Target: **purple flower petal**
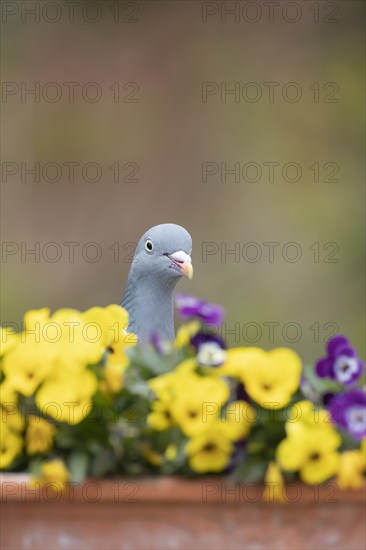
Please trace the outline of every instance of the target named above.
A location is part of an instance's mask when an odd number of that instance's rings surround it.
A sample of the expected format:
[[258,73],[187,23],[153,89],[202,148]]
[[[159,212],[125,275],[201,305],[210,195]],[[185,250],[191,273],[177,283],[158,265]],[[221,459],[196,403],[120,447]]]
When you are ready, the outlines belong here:
[[334,357],[344,356],[351,357],[357,357],[357,353],[355,349],[348,344],[342,344],[338,346],[337,345],[336,351]]
[[215,325],[217,326],[221,324],[224,318],[224,311],[222,307],[215,304],[211,304],[205,301],[189,295],[179,293],[176,297],[176,304],[179,313],[182,318],[196,318],[203,323]]
[[356,439],[361,440],[366,434],[366,393],[360,389],[356,389],[345,393],[334,396],[331,401],[328,409],[330,413],[332,421],[345,430]]
[[327,349],[328,355],[331,357],[335,357],[337,348],[341,345],[348,345],[349,343],[348,339],[343,335],[337,335],[328,340],[327,345]]
[[332,370],[332,361],[327,357],[326,357],[317,361],[316,366],[316,373],[320,378],[329,377],[334,378],[334,376]]
[[212,324],[218,326],[223,322],[224,316],[224,309],[220,306],[213,304],[203,303],[198,313],[198,315],[202,322],[208,324]]
[[214,334],[206,334],[202,332],[198,332],[195,336],[192,337],[190,341],[193,346],[197,349],[203,344],[208,343],[214,343],[221,347],[222,349],[226,349],[226,346],[224,341],[218,336]]
[[187,318],[195,316],[202,305],[202,300],[182,293],[176,294],[176,304],[179,313],[182,318]]
[[330,392],[328,392],[324,394],[322,398],[322,401],[325,407],[329,408],[331,402],[335,396],[335,394]]
[[320,378],[328,377],[335,380],[344,385],[352,385],[360,377],[364,369],[364,365],[359,359],[357,355],[357,351],[350,345],[348,339],[342,335],[337,335],[329,340],[327,344],[327,349],[328,353],[326,357],[322,358],[317,361],[315,369],[317,374]]
[[[336,380],[342,384],[345,385],[353,384],[360,376],[363,370],[363,364],[358,358],[353,349],[345,348],[345,352],[337,356],[333,364],[333,372]],[[348,351],[350,353],[345,353]]]

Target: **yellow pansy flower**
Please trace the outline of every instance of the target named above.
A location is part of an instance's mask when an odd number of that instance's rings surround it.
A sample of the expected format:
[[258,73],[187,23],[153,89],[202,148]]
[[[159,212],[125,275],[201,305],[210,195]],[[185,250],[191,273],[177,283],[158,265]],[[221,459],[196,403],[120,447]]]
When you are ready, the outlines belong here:
[[280,409],[288,404],[293,394],[299,387],[301,372],[301,361],[298,355],[290,349],[284,348],[278,348],[271,351],[267,352],[258,348],[247,348],[246,352],[242,351],[235,357],[235,368],[236,372],[240,372],[239,377],[244,384],[247,392],[252,399],[264,408]]
[[154,451],[149,447],[147,447],[143,450],[143,454],[145,458],[148,462],[154,466],[160,466],[163,464],[164,460],[162,455]]
[[[340,456],[337,450],[341,443],[341,437],[331,424],[319,423],[310,411],[309,402],[303,402],[302,405],[306,413],[304,417],[300,418],[298,422],[291,421],[287,421],[285,425],[287,436],[279,445],[276,452],[278,462],[282,469],[290,471],[299,471],[300,476],[304,482],[311,484],[320,483],[335,475],[338,471],[340,460]],[[291,413],[294,421],[296,411],[296,406],[293,406]]]
[[81,317],[84,325],[91,324],[97,325],[100,330],[99,332],[102,345],[105,349],[113,340],[113,333],[111,327],[113,320],[112,316],[108,313],[107,308],[96,306],[87,310],[81,314]]
[[32,342],[27,336],[25,332],[23,335],[18,337],[18,341],[15,347],[10,350],[5,356],[3,360],[3,370],[8,384],[16,391],[26,396],[30,396],[35,392],[37,388],[47,377],[54,367],[55,355],[55,349],[53,345],[42,340],[38,342]]
[[[189,358],[180,363],[173,371],[153,378],[148,381],[149,386],[159,399],[168,400],[172,399],[175,394],[180,391],[182,385],[190,382],[193,384],[202,378],[194,372],[197,366],[197,362],[195,358]],[[186,377],[190,374],[190,378]]]
[[215,423],[215,429],[209,429],[196,435],[187,443],[185,451],[189,459],[189,465],[191,469],[198,473],[219,472],[224,470],[229,464],[232,453],[234,449],[233,444],[220,428]]
[[23,445],[23,440],[21,436],[16,431],[12,430],[9,426],[2,422],[1,425],[0,452],[0,469],[4,469],[9,467],[17,456],[21,453]]
[[170,400],[173,395],[172,391],[174,376],[174,372],[173,372],[155,377],[149,380],[148,384],[151,389],[158,398],[164,400]]
[[264,408],[281,409],[289,403],[293,394],[299,388],[301,372],[301,360],[295,352],[286,348],[277,348],[268,352],[255,347],[229,349],[226,353],[226,360],[220,367],[213,369],[213,374],[219,376],[229,376],[240,380],[251,398]]
[[17,339],[16,335],[13,330],[9,327],[0,327],[0,356],[2,356],[6,354],[10,349],[16,345]]
[[170,408],[173,417],[185,435],[192,436],[204,430],[218,415],[222,407],[227,401],[229,397],[229,389],[226,383],[222,380],[212,377],[200,377],[191,373],[181,378],[181,385],[179,391],[176,392]]
[[305,483],[312,484],[321,483],[325,481],[336,474],[338,470],[340,457],[336,450],[339,446],[341,442],[340,436],[333,430],[322,430],[309,430],[299,433],[299,437],[295,436],[289,436],[280,443],[277,449],[277,458],[280,465],[284,470],[295,471],[299,471],[300,477]]
[[1,416],[1,421],[0,428],[4,427],[14,432],[18,433],[22,431],[25,423],[24,418],[21,414],[17,409],[15,405],[13,405],[6,408],[1,406],[0,410]]
[[70,479],[70,475],[68,470],[64,463],[62,459],[55,459],[45,462],[41,466],[41,477],[33,477],[29,485],[34,486],[39,484],[43,486],[51,484],[56,488],[62,490],[64,489],[65,485]]
[[118,365],[120,364],[107,363],[103,368],[103,375],[106,386],[106,391],[113,393],[118,393],[123,387],[123,376],[126,370],[126,366]]
[[177,350],[187,346],[190,342],[191,338],[200,330],[201,324],[199,321],[194,320],[180,326],[177,331],[174,343],[174,346]]
[[175,425],[174,420],[170,411],[170,402],[161,400],[155,400],[151,405],[152,410],[149,414],[147,418],[147,422],[150,427],[155,430],[159,431],[163,431]]
[[195,372],[198,365],[196,358],[188,358],[181,362],[177,366],[173,372],[173,376],[172,380],[173,384],[177,384],[179,386],[181,379],[178,377],[189,374],[193,376],[199,376]]
[[60,375],[45,382],[36,394],[36,401],[37,405],[42,412],[53,418],[73,425],[79,423],[88,416],[92,409],[92,398],[98,387],[98,381],[94,374],[87,370],[85,370],[73,376]]
[[82,314],[82,317],[84,324],[96,325],[99,328],[100,340],[104,348],[108,347],[113,343],[126,347],[137,344],[137,337],[133,334],[127,333],[128,321],[128,314],[126,310],[117,304],[113,304],[104,308],[96,306],[91,308]]
[[265,475],[265,487],[263,495],[264,500],[271,502],[285,502],[286,500],[284,489],[284,481],[280,469],[276,463],[272,461],[269,463],[268,468]]
[[336,479],[337,483],[341,490],[351,489],[356,490],[362,488],[364,484],[364,479],[363,472],[365,468],[364,460],[360,450],[354,450],[341,453],[339,468]]
[[304,400],[296,403],[292,406],[288,414],[288,420],[286,424],[286,431],[289,435],[303,429],[324,428],[333,426],[331,421],[329,412],[321,408],[310,401]]
[[62,371],[66,369],[75,372],[81,372],[87,364],[95,364],[100,361],[106,348],[103,336],[103,331],[100,325],[98,317],[88,321],[82,313],[76,310],[70,309],[60,309],[53,314],[50,321],[47,326],[47,333],[57,344],[59,350],[57,358],[58,369]]
[[51,317],[50,326],[54,323],[60,335],[59,340],[60,351],[58,357],[59,367],[79,372],[88,364],[97,364],[102,358],[107,349],[115,357],[109,362],[127,364],[128,360],[124,348],[137,344],[137,337],[133,334],[128,334],[125,329],[128,324],[128,313],[118,305],[113,304],[105,308],[94,307],[82,313],[72,309],[60,309]]
[[[40,329],[49,321],[50,316],[50,312],[49,308],[43,308],[36,310],[30,310],[26,312],[23,318],[23,322],[25,327],[25,331],[35,331],[37,324]],[[41,329],[39,333],[41,333]]]
[[366,437],[364,437],[361,443],[360,450],[364,466],[365,470],[366,468]]
[[26,450],[29,455],[40,453],[47,453],[52,447],[53,437],[56,431],[55,426],[42,418],[31,415],[29,419],[28,427],[26,433]]
[[225,410],[225,417],[219,420],[223,426],[227,435],[233,442],[246,437],[249,434],[251,426],[255,421],[255,410],[245,401],[241,400],[230,403]]
[[116,344],[117,343],[112,343],[107,347],[107,352],[106,365],[112,365],[119,366],[123,368],[127,367],[129,362],[129,358],[125,351],[125,349],[120,343]]
[[166,459],[166,460],[171,461],[175,460],[178,450],[176,445],[172,444],[170,444],[166,449],[164,455]]
[[2,408],[7,409],[13,410],[16,408],[18,401],[18,395],[14,388],[8,379],[4,379],[0,386],[0,404]]
[[135,345],[138,343],[138,339],[136,335],[132,333],[127,332],[129,320],[128,312],[123,308],[116,304],[111,304],[104,309],[108,314],[110,318],[110,324],[108,330],[111,336],[111,341],[117,344],[121,344],[123,347],[127,347]]
[[264,351],[259,348],[238,347],[226,350],[226,358],[224,363],[218,367],[212,368],[212,375],[224,376],[228,376],[239,379],[242,379],[245,371],[249,368],[256,356],[256,352],[260,352]]

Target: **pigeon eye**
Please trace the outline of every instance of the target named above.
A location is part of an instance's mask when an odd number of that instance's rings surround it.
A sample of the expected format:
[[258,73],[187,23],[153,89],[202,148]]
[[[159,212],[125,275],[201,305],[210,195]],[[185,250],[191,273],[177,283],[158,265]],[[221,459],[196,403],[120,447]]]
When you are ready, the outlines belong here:
[[147,239],[145,242],[145,249],[148,253],[152,253],[154,249],[154,245],[151,239]]

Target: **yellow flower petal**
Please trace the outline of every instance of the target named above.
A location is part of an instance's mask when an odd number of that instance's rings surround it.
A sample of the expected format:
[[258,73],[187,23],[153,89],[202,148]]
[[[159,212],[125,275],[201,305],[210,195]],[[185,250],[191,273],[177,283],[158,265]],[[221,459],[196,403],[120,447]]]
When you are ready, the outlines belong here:
[[58,378],[54,378],[44,383],[36,395],[36,402],[41,412],[57,420],[72,424],[78,424],[90,414],[93,405],[92,398],[98,387],[98,380],[92,372],[86,370],[73,376],[60,374]]
[[26,449],[28,454],[31,455],[39,453],[47,453],[52,448],[53,438],[57,428],[44,419],[32,415],[30,416],[26,435]]
[[280,348],[267,352],[259,348],[239,348],[227,351],[227,360],[222,366],[215,370],[218,375],[224,374],[238,378],[245,384],[246,390],[251,398],[263,407],[273,409],[280,409],[288,404],[293,394],[299,386],[301,373],[301,361],[297,354],[290,349]]
[[305,462],[307,457],[307,453],[305,444],[300,440],[294,438],[288,437],[281,441],[277,448],[276,454],[277,460],[279,464],[283,470],[293,471],[297,471],[302,467]]
[[335,475],[339,468],[340,457],[339,453],[332,452],[320,456],[320,457],[314,460],[308,460],[300,471],[300,477],[305,483],[312,484],[322,483]]
[[182,325],[177,331],[176,338],[175,337],[174,348],[179,349],[185,347],[189,344],[192,337],[199,331],[201,324],[197,321],[192,321]]
[[233,449],[233,446],[229,439],[224,436],[220,430],[209,430],[191,439],[186,446],[186,452],[189,458],[189,464],[191,469],[199,473],[218,472],[222,471],[228,466]]
[[249,434],[251,426],[255,421],[255,410],[245,401],[235,401],[228,405],[225,410],[225,418],[219,420],[222,426],[230,440],[236,441],[245,437]]
[[23,441],[21,436],[15,432],[8,428],[2,424],[1,428],[0,451],[0,469],[4,469],[8,468],[12,464],[14,460],[21,452],[23,445]]
[[339,470],[338,471],[336,481],[341,490],[351,489],[356,490],[362,488],[364,484],[364,479],[363,472],[365,468],[364,460],[361,451],[357,450],[345,451],[340,456]]
[[265,487],[263,495],[264,500],[271,502],[285,502],[286,500],[284,488],[284,481],[280,470],[278,466],[275,462],[270,462],[265,477]]
[[41,477],[33,477],[29,485],[34,486],[39,483],[41,486],[50,485],[55,489],[59,490],[63,490],[65,485],[70,479],[70,475],[62,459],[55,459],[43,463],[41,467]]

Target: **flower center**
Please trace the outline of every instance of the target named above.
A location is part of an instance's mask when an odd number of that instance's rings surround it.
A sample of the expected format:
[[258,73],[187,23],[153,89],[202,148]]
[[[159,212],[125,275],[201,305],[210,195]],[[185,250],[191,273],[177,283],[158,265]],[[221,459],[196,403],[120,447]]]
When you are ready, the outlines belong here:
[[265,391],[269,391],[270,390],[272,386],[269,384],[263,384],[262,387]]
[[309,460],[315,462],[319,460],[321,455],[319,454],[321,453],[316,452],[312,453],[309,457]]
[[193,419],[194,418],[198,417],[197,416],[197,412],[195,411],[191,411],[193,410],[189,411],[188,412],[188,416]]
[[215,451],[216,449],[216,445],[212,443],[208,443],[203,447],[203,451],[207,453],[211,453]]
[[198,350],[197,359],[200,364],[206,366],[218,366],[224,363],[226,357],[226,353],[217,343],[213,342],[208,342],[200,345]]
[[359,434],[363,434],[366,430],[366,408],[361,405],[355,405],[348,410],[346,414],[346,418],[348,422],[349,426],[351,432]]
[[357,358],[353,357],[340,356],[336,360],[334,364],[334,369],[337,381],[341,383],[347,383],[352,380],[359,370],[359,364]]

